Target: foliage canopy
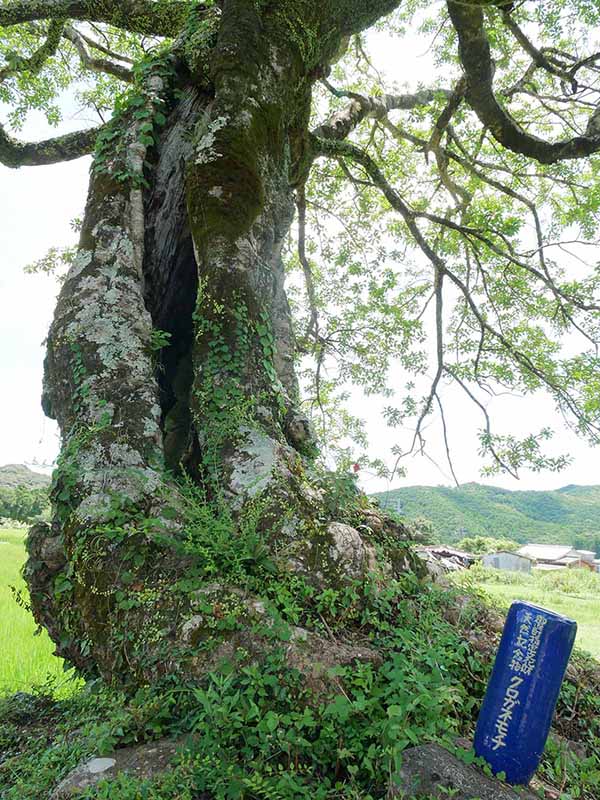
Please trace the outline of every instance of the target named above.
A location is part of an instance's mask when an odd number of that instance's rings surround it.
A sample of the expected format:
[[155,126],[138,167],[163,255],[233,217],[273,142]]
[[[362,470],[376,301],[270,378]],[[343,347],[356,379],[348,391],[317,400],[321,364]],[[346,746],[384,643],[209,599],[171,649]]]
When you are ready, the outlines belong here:
[[[450,439],[459,422],[443,412],[450,384],[457,387],[480,420],[480,450],[489,473],[502,471],[517,475],[520,468],[559,469],[569,461],[566,455],[548,456],[542,446],[552,433],[546,426],[523,436],[497,429],[489,411],[492,398],[501,393],[549,393],[567,424],[595,445],[600,425],[598,268],[594,249],[600,197],[597,176],[600,144],[598,7],[593,1],[432,3],[410,0],[388,4],[391,15],[379,22],[375,35],[353,34],[341,59],[324,73],[314,92],[311,141],[314,163],[306,184],[297,188],[299,226],[290,238],[287,258],[307,405],[323,440],[339,456],[349,459],[348,434],[365,447],[360,421],[342,407],[348,385],[390,397],[385,413],[389,424],[400,429],[392,473],[401,468],[406,455],[426,449],[426,430],[434,418],[445,443],[452,472]],[[43,111],[51,124],[59,124],[65,93],[103,125],[139,78],[148,55],[176,49],[184,32],[198,52],[209,43],[222,4],[166,0],[131,3],[3,0],[0,4],[0,98],[7,108],[7,125],[17,131],[32,110]],[[8,165],[48,163],[85,154],[104,141],[96,129],[37,144],[20,143],[0,127],[0,160]],[[371,55],[384,35],[395,38],[394,52],[414,52],[415,38],[428,49],[431,64],[405,62],[411,78],[403,87],[386,80]],[[55,251],[41,266],[54,265],[61,254]]]

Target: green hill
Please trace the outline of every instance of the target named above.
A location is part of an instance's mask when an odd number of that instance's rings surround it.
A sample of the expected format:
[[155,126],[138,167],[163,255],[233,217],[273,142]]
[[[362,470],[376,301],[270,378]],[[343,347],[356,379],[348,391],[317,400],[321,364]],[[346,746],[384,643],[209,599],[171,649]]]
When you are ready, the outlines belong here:
[[47,487],[50,485],[51,479],[48,475],[33,471],[24,465],[11,464],[0,466],[0,487],[4,487],[14,489],[21,486],[30,489],[34,488]]
[[566,486],[554,491],[514,491],[469,482],[459,488],[416,486],[375,494],[382,506],[392,508],[408,520],[423,516],[431,521],[440,540],[446,543],[456,542],[467,536],[480,535],[498,538],[507,538],[520,542],[563,543],[600,552],[600,486]]
[[48,491],[50,483],[50,477],[41,473],[34,472],[24,465],[10,465],[0,466],[0,519],[18,521],[27,525],[48,511]]

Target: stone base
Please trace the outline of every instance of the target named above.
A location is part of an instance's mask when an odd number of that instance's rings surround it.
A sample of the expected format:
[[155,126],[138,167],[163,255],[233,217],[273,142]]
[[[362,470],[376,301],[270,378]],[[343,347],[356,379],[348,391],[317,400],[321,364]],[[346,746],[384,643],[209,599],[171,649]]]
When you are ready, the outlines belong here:
[[437,744],[431,744],[410,748],[403,752],[403,765],[390,788],[389,797],[401,799],[420,795],[443,799],[451,797],[455,800],[540,800],[536,796],[526,789],[513,788],[485,775],[478,767],[466,764]]
[[90,787],[106,779],[114,779],[119,773],[126,773],[141,781],[154,778],[168,769],[181,744],[172,740],[165,739],[116,750],[107,757],[94,757],[82,763],[69,773],[54,790],[49,800],[64,800],[78,796]]

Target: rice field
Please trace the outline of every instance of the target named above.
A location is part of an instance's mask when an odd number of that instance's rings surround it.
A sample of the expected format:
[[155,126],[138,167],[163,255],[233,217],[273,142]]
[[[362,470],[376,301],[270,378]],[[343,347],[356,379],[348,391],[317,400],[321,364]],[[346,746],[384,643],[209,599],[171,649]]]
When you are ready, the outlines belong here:
[[528,601],[573,619],[578,623],[576,646],[600,660],[600,575],[577,569],[552,572],[543,572],[535,570],[530,575],[521,573],[489,569],[473,568],[466,573],[460,573],[477,586],[507,608],[513,600]]
[[540,591],[535,587],[524,586],[520,587],[484,584],[482,587],[495,598],[508,605],[514,600],[522,600],[530,602],[561,614],[577,621],[578,625],[576,640],[576,646],[592,654],[596,659],[600,659],[600,597],[596,596],[578,597],[569,596],[559,592]]
[[46,682],[49,676],[56,681],[59,693],[64,692],[69,683],[63,669],[63,661],[53,655],[54,647],[45,630],[36,636],[36,624],[30,612],[17,604],[11,586],[18,590],[22,590],[26,599],[25,584],[19,572],[25,560],[25,529],[0,529],[0,695],[17,691],[27,691]]
[[[23,597],[27,599],[25,587],[20,571],[25,559],[25,529],[0,529],[0,695],[17,691],[28,691],[51,680],[56,694],[68,694],[76,687],[63,668],[63,661],[53,655],[53,645],[45,631],[38,632],[31,613],[16,602],[11,586],[23,592]],[[506,606],[516,599],[529,601],[570,617],[578,622],[577,646],[600,660],[600,577],[574,570],[561,576],[555,573],[531,576],[494,570],[473,570],[461,574],[459,581],[466,580],[482,589],[497,601]]]

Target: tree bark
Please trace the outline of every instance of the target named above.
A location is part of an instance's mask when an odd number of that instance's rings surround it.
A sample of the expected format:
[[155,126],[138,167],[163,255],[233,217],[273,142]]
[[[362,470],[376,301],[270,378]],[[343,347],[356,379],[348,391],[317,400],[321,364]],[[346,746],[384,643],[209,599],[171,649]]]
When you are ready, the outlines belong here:
[[[282,576],[294,574],[320,588],[402,568],[404,561],[376,564],[374,540],[348,525],[349,512],[328,501],[314,465],[315,447],[310,428],[299,409],[291,318],[285,292],[281,247],[293,218],[294,191],[308,170],[308,121],[312,83],[338,51],[348,26],[336,5],[308,3],[304,19],[278,5],[225,1],[210,49],[184,64],[167,59],[148,68],[140,93],[113,126],[95,161],[78,256],[62,289],[48,340],[43,408],[59,422],[64,443],[53,486],[54,519],[51,527],[38,526],[31,532],[27,573],[35,618],[48,628],[59,652],[83,670],[122,683],[147,681],[167,672],[197,677],[240,649],[256,658],[270,643],[254,630],[257,617],[266,614],[263,604],[223,578],[217,585],[207,579],[206,550],[194,546],[193,527],[180,476],[198,487],[200,501],[216,527],[226,518],[234,541],[251,525],[270,555],[270,569]],[[234,632],[217,634],[205,605],[228,600],[238,609]],[[168,119],[154,147],[143,134],[147,119]],[[361,522],[358,501],[349,521]],[[364,13],[370,22],[376,3],[370,2]]]

